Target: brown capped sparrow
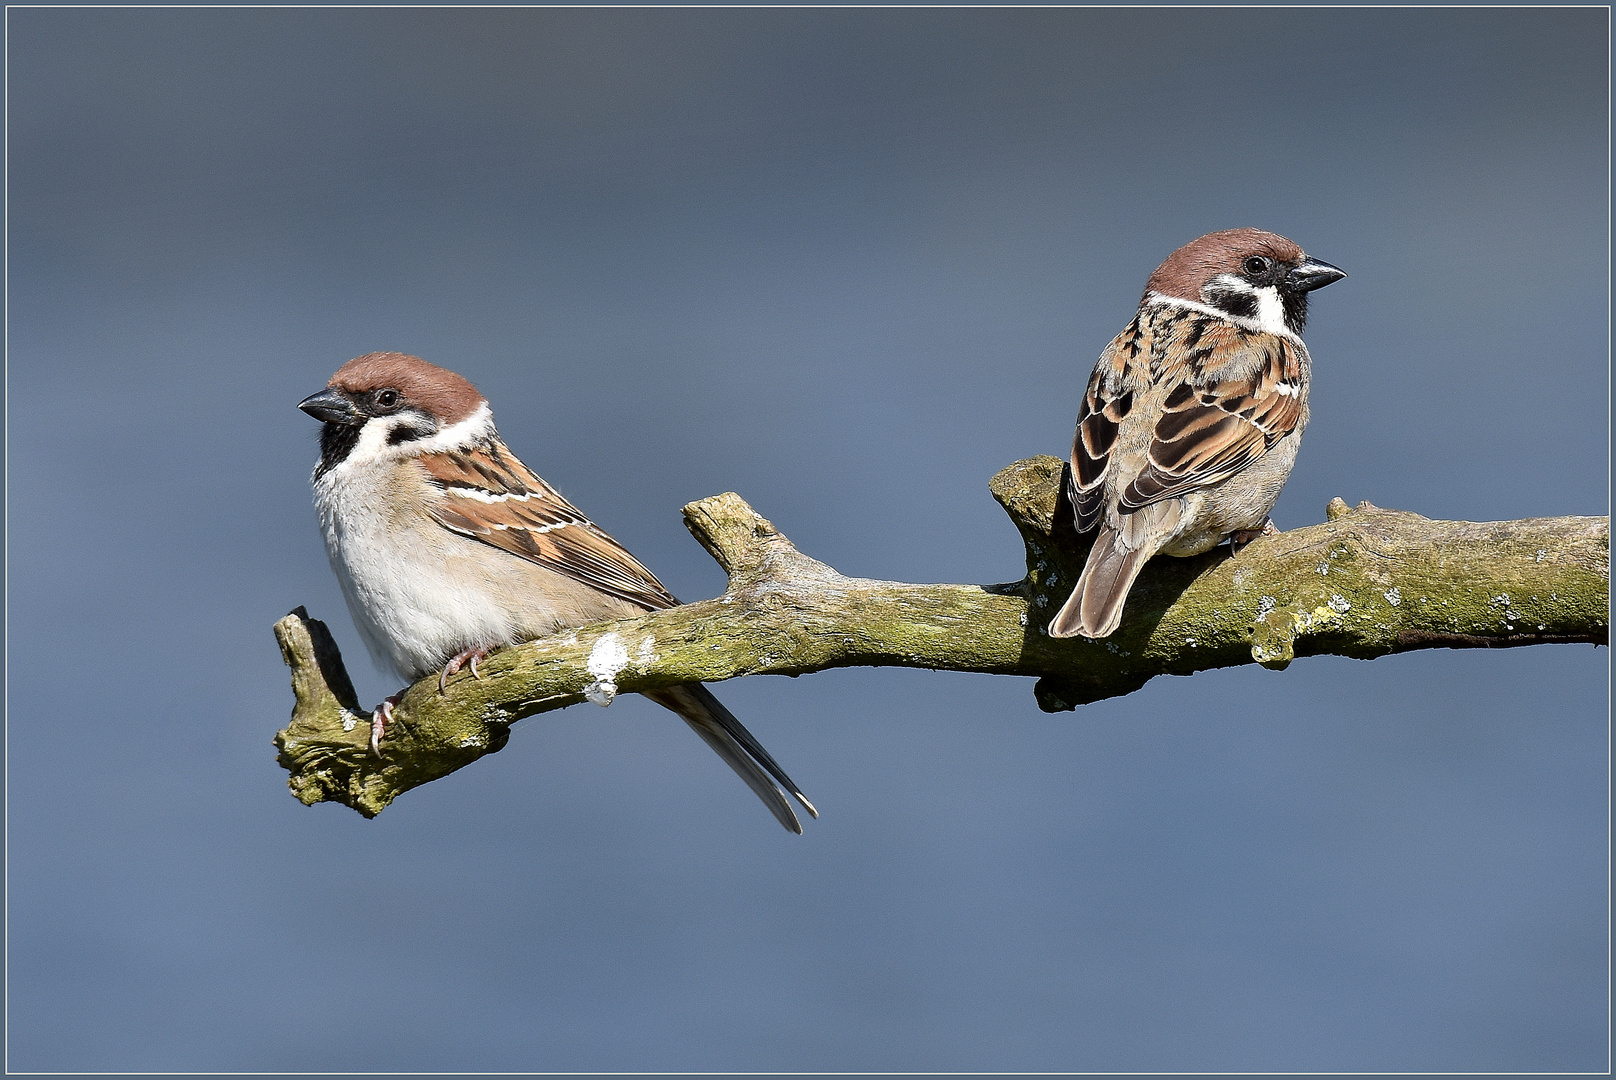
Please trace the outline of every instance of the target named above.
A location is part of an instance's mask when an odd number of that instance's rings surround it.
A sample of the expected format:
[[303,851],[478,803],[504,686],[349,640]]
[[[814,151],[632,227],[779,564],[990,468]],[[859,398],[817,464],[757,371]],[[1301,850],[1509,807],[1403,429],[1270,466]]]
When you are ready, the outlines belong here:
[[[672,607],[679,603],[650,571],[521,462],[500,440],[487,401],[466,378],[409,355],[373,352],[342,365],[325,388],[298,405],[323,424],[313,487],[330,560],[357,626],[373,655],[411,681],[438,670],[441,684],[468,662],[477,677],[476,662],[491,650],[586,624]],[[801,825],[776,780],[814,817],[818,812],[748,730],[701,684],[692,684],[644,694],[682,717],[757,794],[786,828],[801,834]],[[375,710],[371,748],[378,750],[396,696]]]
[[1191,557],[1232,537],[1238,546],[1274,528],[1268,516],[1293,465],[1308,415],[1310,356],[1301,339],[1309,293],[1347,276],[1334,266],[1309,258],[1296,244],[1277,234],[1246,228],[1210,233],[1173,252],[1151,275],[1136,316],[1098,358],[1079,411],[1068,488],[1078,533],[1099,530],[1079,581],[1048,629],[1052,637],[1106,638],[1117,629],[1128,592],[1144,564],[1156,553]]

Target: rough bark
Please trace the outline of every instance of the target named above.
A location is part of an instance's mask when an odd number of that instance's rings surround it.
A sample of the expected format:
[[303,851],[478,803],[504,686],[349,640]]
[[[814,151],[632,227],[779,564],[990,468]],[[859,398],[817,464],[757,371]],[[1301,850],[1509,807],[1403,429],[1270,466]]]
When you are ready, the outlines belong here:
[[500,651],[480,664],[480,679],[462,671],[440,692],[435,674],[407,689],[378,757],[367,749],[369,727],[327,628],[300,608],[274,627],[297,695],[292,721],[275,739],[293,793],[303,802],[338,801],[371,818],[399,794],[500,749],[517,719],[590,700],[607,705],[615,694],[755,674],[797,675],[842,666],[904,666],[1039,677],[1034,692],[1042,709],[1056,711],[1135,691],[1152,677],[1250,663],[1281,670],[1297,656],[1329,654],[1366,658],[1421,648],[1507,647],[1545,643],[1608,643],[1609,519],[1568,517],[1489,523],[1434,521],[1409,512],[1331,501],[1323,524],[1261,538],[1234,556],[1226,546],[1198,557],[1154,559],[1133,588],[1120,631],[1105,641],[1050,639],[1044,628],[1075,582],[1088,546],[1067,524],[1059,459],[1042,457],[1016,463],[993,478],[989,488],[1022,533],[1029,568],[1024,580],[1006,585],[916,584],[849,578],[810,558],[732,492],[686,505],[686,525],[729,575],[728,589],[717,598],[624,620],[593,625]]

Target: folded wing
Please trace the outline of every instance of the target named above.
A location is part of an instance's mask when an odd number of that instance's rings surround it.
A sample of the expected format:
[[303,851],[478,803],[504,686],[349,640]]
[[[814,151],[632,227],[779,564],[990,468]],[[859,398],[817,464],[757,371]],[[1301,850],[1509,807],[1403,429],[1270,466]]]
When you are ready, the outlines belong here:
[[441,526],[568,576],[601,591],[650,610],[677,606],[678,601],[647,568],[525,465],[497,440],[469,450],[424,455],[420,460],[431,481],[442,488],[446,496],[433,512]]
[[[1209,353],[1206,364],[1185,365],[1177,385],[1169,392],[1154,429],[1146,466],[1121,494],[1120,508],[1125,512],[1224,481],[1242,470],[1297,428],[1302,412],[1300,361],[1291,344],[1278,337],[1268,337],[1261,344],[1223,345]],[[1261,349],[1255,364],[1244,350]]]

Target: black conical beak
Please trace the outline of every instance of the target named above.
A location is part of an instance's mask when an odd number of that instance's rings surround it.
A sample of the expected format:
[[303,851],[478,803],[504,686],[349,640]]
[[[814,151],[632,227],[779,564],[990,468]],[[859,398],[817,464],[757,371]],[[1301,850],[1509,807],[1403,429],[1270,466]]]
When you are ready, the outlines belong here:
[[1309,258],[1294,268],[1285,276],[1285,290],[1294,293],[1304,293],[1324,287],[1347,276],[1345,272],[1330,264]]
[[308,397],[299,403],[298,408],[323,423],[357,426],[363,424],[367,417],[348,396],[334,389],[328,388]]

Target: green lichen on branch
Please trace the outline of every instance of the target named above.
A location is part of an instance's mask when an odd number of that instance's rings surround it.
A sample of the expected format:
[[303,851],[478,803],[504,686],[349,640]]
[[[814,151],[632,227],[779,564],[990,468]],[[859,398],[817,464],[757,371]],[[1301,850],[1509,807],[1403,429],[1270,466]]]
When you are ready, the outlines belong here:
[[275,625],[297,698],[292,723],[275,737],[295,795],[304,802],[338,801],[372,817],[399,794],[502,748],[516,719],[590,700],[608,703],[615,694],[753,674],[797,675],[841,666],[903,666],[1040,677],[1035,690],[1040,707],[1052,712],[1134,691],[1153,677],[1256,662],[1278,670],[1299,656],[1327,653],[1366,658],[1422,647],[1501,647],[1554,642],[1608,643],[1609,519],[1571,517],[1492,523],[1430,521],[1416,514],[1332,501],[1326,523],[1260,539],[1233,557],[1226,547],[1190,559],[1156,558],[1130,593],[1122,628],[1106,641],[1050,639],[1044,627],[1075,583],[1088,543],[1072,534],[1062,500],[1062,462],[1046,457],[1015,463],[992,479],[990,489],[1022,534],[1029,569],[1023,581],[1005,585],[913,584],[846,577],[803,554],[733,492],[685,506],[686,525],[730,576],[723,596],[644,616],[590,626],[500,651],[480,665],[481,680],[463,671],[440,693],[436,676],[418,681],[400,700],[379,757],[368,751],[369,716],[360,713],[330,634],[300,609]]

